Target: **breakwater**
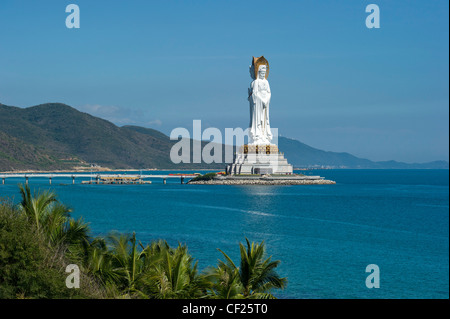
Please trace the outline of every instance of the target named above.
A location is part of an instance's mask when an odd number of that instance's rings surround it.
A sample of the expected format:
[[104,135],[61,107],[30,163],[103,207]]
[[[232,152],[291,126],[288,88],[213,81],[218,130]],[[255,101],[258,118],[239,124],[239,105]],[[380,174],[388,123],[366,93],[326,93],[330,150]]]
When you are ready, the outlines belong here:
[[289,175],[281,176],[247,176],[231,175],[229,176],[220,176],[213,178],[209,180],[192,180],[187,183],[190,184],[218,185],[308,185],[321,184],[319,185],[328,184],[336,184],[336,182],[331,180],[327,180],[322,177],[318,176]]

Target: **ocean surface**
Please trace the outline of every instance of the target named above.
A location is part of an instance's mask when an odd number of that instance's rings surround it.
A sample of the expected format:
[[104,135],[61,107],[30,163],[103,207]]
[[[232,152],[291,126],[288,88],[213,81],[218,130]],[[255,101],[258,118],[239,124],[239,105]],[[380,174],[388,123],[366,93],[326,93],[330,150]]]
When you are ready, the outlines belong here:
[[[215,265],[222,256],[217,248],[222,249],[238,263],[239,253],[238,242],[245,242],[245,236],[251,241],[265,241],[268,253],[275,260],[282,260],[277,272],[288,278],[287,289],[274,292],[278,298],[449,298],[449,170],[314,170],[300,172],[309,175],[318,175],[336,181],[337,185],[249,186],[205,185],[182,185],[178,179],[168,180],[165,186],[159,178],[149,185],[82,185],[79,178],[74,186],[71,179],[54,178],[51,186],[45,178],[30,178],[30,187],[38,189],[52,188],[62,201],[73,209],[72,217],[82,216],[90,225],[95,235],[105,235],[112,230],[130,233],[135,231],[138,239],[145,243],[155,239],[165,239],[172,245],[185,243],[201,269]],[[6,184],[0,186],[0,197],[13,197],[16,203],[20,198],[17,185],[24,179],[7,179]],[[366,266],[370,264],[377,264],[380,270],[380,288],[366,288]],[[146,174],[164,174],[172,172],[142,171]]]

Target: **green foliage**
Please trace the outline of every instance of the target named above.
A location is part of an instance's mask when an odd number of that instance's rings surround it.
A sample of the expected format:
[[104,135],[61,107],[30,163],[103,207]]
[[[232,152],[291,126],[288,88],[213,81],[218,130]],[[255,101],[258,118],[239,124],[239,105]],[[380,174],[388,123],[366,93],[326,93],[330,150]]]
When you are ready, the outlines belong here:
[[89,230],[88,225],[84,223],[82,219],[75,220],[70,217],[71,209],[57,201],[56,194],[50,191],[36,192],[32,195],[29,186],[19,185],[22,200],[18,208],[38,230],[42,232],[45,238],[49,241],[52,246],[69,248],[74,245],[78,245],[83,242],[87,242],[89,238],[88,234]]
[[67,289],[65,285],[65,277],[54,251],[47,246],[44,239],[35,226],[30,225],[28,218],[15,209],[10,203],[0,203],[0,298],[63,298],[76,297],[79,292]]
[[225,262],[219,261],[218,267],[209,272],[214,283],[212,293],[218,298],[253,298],[257,299],[276,298],[269,292],[273,289],[284,289],[287,283],[287,278],[281,278],[274,269],[279,265],[280,261],[271,261],[271,257],[265,259],[265,246],[263,241],[261,244],[251,242],[246,238],[247,249],[242,243],[239,244],[240,250],[240,265],[238,268],[229,256],[219,249],[225,258]]
[[179,244],[177,248],[170,248],[166,242],[161,241],[146,247],[143,251],[145,258],[149,260],[145,269],[145,273],[141,278],[139,285],[141,291],[150,297],[161,299],[173,299],[196,298],[204,297],[209,284],[202,275],[198,275],[197,265],[189,254],[186,246]]
[[199,175],[190,180],[192,181],[206,181],[214,179],[217,175],[216,173],[212,172],[211,173],[207,173],[203,175]]
[[[273,298],[270,290],[285,287],[286,279],[278,276],[274,270],[280,261],[271,261],[271,257],[264,259],[265,249],[264,243],[258,244],[247,242],[247,249],[240,243],[241,259],[239,268],[224,252],[225,262],[220,260],[217,267],[210,268],[200,274],[197,264],[189,253],[186,245],[179,244],[175,249],[164,240],[154,241],[145,246],[136,239],[135,232],[131,235],[112,233],[105,238],[91,238],[89,228],[81,219],[75,220],[70,217],[70,209],[58,201],[55,194],[48,191],[32,193],[27,184],[19,189],[23,200],[15,206],[8,202],[0,202],[0,298],[150,298],[161,299],[222,298],[226,299],[241,298]],[[81,289],[68,289],[65,285],[65,266],[71,263],[77,264],[81,272]]]

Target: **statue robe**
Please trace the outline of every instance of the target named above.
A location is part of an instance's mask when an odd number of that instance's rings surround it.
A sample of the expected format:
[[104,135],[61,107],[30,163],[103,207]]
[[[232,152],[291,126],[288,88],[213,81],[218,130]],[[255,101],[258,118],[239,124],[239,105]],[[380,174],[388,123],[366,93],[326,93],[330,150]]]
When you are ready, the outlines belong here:
[[271,96],[269,82],[265,79],[256,79],[251,83],[251,87],[249,90],[251,94],[249,98],[250,106],[250,129],[249,134],[252,140],[252,144],[269,144],[272,139],[272,135],[270,127],[269,116],[269,107]]

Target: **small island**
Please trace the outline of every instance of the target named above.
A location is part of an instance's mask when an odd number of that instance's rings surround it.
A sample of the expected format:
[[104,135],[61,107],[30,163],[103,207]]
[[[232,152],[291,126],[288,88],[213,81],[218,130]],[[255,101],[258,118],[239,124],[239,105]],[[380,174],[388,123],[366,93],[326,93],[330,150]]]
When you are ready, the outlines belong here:
[[267,59],[262,56],[257,58],[253,56],[252,63],[249,68],[252,81],[248,92],[249,94],[248,99],[250,106],[249,143],[240,146],[234,157],[233,163],[226,166],[225,173],[210,173],[193,178],[187,184],[224,185],[302,185],[325,184],[337,184],[333,181],[327,180],[320,176],[308,176],[301,174],[293,174],[293,167],[279,150],[278,146],[272,143],[273,136],[270,125],[269,116],[269,108],[271,97],[271,92],[268,80],[269,66]]
[[327,180],[320,176],[308,176],[300,174],[282,175],[276,175],[264,174],[266,175],[253,174],[225,175],[214,173],[209,173],[204,175],[200,175],[190,180],[187,184],[219,185],[303,185],[326,184],[336,184],[336,181]]

